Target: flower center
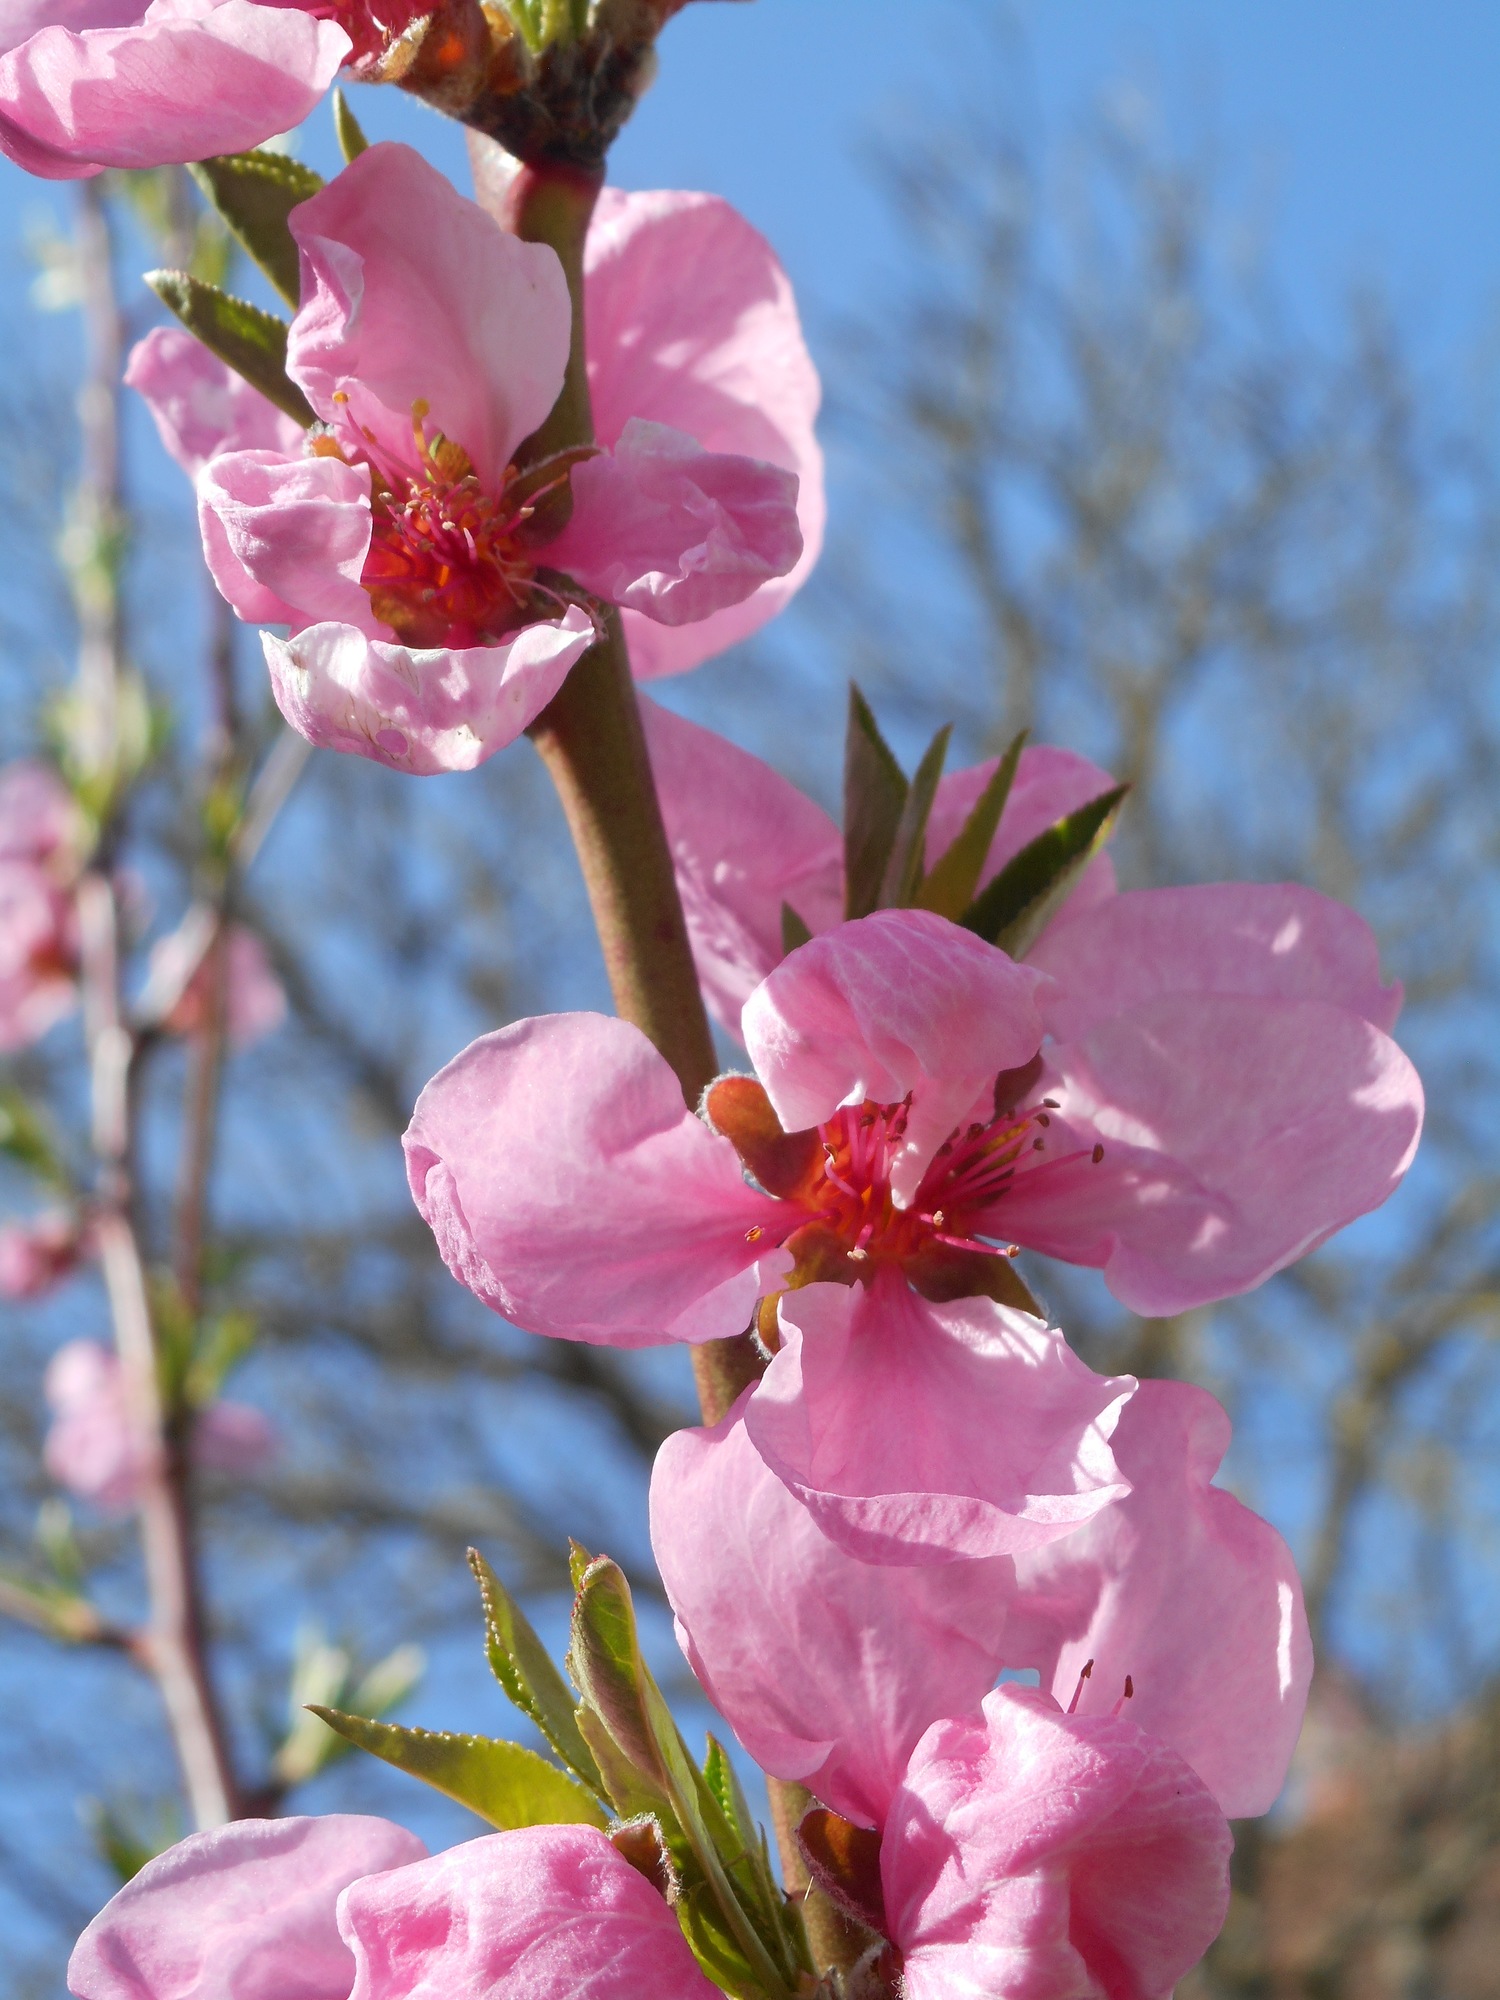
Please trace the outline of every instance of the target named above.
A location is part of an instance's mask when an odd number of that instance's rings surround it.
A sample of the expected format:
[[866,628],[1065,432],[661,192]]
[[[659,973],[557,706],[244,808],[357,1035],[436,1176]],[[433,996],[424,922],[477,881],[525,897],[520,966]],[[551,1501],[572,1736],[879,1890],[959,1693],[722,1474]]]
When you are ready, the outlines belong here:
[[[569,601],[541,580],[527,532],[541,498],[565,483],[572,463],[587,452],[562,453],[520,472],[508,465],[497,494],[488,493],[463,448],[439,432],[427,433],[428,406],[420,401],[413,405],[412,428],[419,470],[416,475],[376,459],[374,441],[367,434],[364,455],[372,471],[372,535],[361,579],[376,616],[405,643],[418,648],[465,647],[495,643],[525,624],[561,614]],[[346,455],[330,435],[314,440],[313,450]]]

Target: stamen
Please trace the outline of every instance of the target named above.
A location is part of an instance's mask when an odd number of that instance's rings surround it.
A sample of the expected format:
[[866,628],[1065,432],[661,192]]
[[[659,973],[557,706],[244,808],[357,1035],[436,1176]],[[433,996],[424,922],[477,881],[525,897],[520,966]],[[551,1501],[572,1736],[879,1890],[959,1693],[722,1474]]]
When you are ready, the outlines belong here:
[[1134,1697],[1133,1679],[1128,1673],[1125,1679],[1123,1693],[1112,1709],[1112,1716],[1119,1716],[1126,1703]]
[[1096,1143],[1092,1150],[1091,1157],[1092,1163],[1097,1164],[1103,1161],[1105,1148],[1102,1143]]
[[1085,1663],[1079,1674],[1077,1683],[1067,1711],[1070,1715],[1076,1713],[1085,1683],[1091,1678],[1094,1662],[1093,1658],[1089,1658]]

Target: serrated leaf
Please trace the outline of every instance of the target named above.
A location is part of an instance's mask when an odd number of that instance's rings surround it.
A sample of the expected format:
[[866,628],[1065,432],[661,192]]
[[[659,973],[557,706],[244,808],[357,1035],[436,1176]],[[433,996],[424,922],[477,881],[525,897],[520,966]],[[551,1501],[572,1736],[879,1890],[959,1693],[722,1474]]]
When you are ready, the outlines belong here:
[[880,908],[904,908],[914,904],[922,880],[927,826],[951,736],[951,724],[939,730],[921,760],[909,787],[879,891]]
[[299,252],[287,224],[291,210],[324,187],[322,176],[284,154],[258,150],[203,160],[189,169],[197,185],[274,287],[294,309],[299,305]]
[[1018,959],[1023,957],[1107,838],[1130,786],[1121,784],[1059,819],[1014,856],[972,903],[962,917],[962,924]]
[[861,691],[851,682],[845,750],[843,815],[844,821],[845,918],[866,916],[878,907],[881,886],[899,828],[908,793],[908,784]]
[[[776,2000],[785,2000],[800,1963],[780,1899],[766,1905],[751,1857],[691,1757],[641,1654],[629,1584],[615,1563],[600,1557],[588,1566],[575,1603],[569,1664],[587,1705],[644,1791],[660,1790],[685,1841],[689,1859],[711,1889],[717,1912],[760,1991]],[[671,1843],[672,1825],[664,1819],[664,1830]]]
[[597,1793],[602,1775],[577,1725],[575,1697],[523,1613],[478,1550],[469,1550],[469,1562],[480,1589],[486,1624],[486,1649],[491,1670],[513,1704],[533,1721],[561,1760]]
[[784,900],[781,907],[781,934],[783,955],[786,955],[812,940],[812,931],[794,908]]
[[958,922],[974,896],[1003,812],[1009,797],[1028,732],[1022,730],[1007,748],[951,844],[927,872],[914,901],[917,906]]
[[458,1801],[500,1830],[556,1824],[587,1824],[603,1830],[609,1822],[594,1797],[576,1780],[524,1746],[509,1742],[389,1724],[314,1704],[311,1710],[345,1739]]
[[315,422],[315,414],[302,393],[286,376],[287,323],[276,316],[179,271],[155,271],[146,275],[146,281],[196,338],[278,408],[306,427]]
[[332,94],[332,108],[336,135],[344,161],[348,165],[368,148],[369,143],[350,106],[344,91],[336,88]]

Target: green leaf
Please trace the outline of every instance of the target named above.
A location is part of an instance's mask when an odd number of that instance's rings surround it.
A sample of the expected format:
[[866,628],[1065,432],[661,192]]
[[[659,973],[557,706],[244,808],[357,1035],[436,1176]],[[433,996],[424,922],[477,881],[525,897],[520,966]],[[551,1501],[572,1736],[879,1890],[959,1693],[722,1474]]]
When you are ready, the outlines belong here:
[[480,1589],[486,1624],[486,1646],[490,1668],[513,1704],[533,1721],[561,1760],[597,1793],[601,1787],[601,1773],[577,1725],[575,1698],[536,1633],[483,1556],[471,1548],[468,1559]]
[[784,901],[781,907],[781,930],[783,955],[787,954],[811,941],[812,934],[806,923],[792,906]]
[[299,252],[287,224],[291,210],[324,187],[322,176],[284,154],[258,150],[207,159],[188,168],[197,185],[274,287],[294,309],[299,304]]
[[909,908],[916,900],[922,880],[927,826],[951,735],[951,724],[940,729],[927,749],[910,784],[882,879],[878,906],[885,908]]
[[975,893],[1012,786],[1028,732],[1022,730],[1009,745],[952,843],[927,873],[915,898],[916,905],[958,922]]
[[1018,853],[986,887],[963,914],[962,924],[1015,957],[1022,958],[1107,838],[1130,786],[1121,784],[1055,822]]
[[305,426],[312,426],[316,414],[286,374],[287,322],[253,305],[178,271],[157,271],[146,274],[146,281],[195,337],[286,414]]
[[582,1823],[603,1829],[609,1822],[593,1796],[577,1781],[534,1752],[515,1743],[388,1724],[314,1704],[313,1712],[345,1739],[453,1798],[501,1830],[556,1824]]
[[348,165],[368,148],[369,143],[350,106],[343,90],[336,88],[332,94],[332,106],[336,135],[344,161]]
[[908,792],[907,782],[859,688],[851,682],[845,752],[844,799],[845,917],[863,917],[878,908],[882,882],[897,837]]
[[12,1087],[0,1087],[0,1154],[26,1169],[46,1184],[61,1189],[71,1188],[70,1177],[58,1156],[43,1118],[20,1091]]
[[722,1923],[760,1992],[776,2000],[785,2000],[802,1963],[779,1895],[764,1898],[752,1854],[725,1814],[703,1773],[695,1766],[641,1655],[629,1585],[616,1563],[600,1557],[588,1566],[575,1602],[569,1664],[594,1723],[607,1734],[631,1776],[622,1790],[658,1791],[670,1807],[671,1820],[658,1810],[664,1832],[691,1890],[693,1873],[703,1877],[716,1907],[711,1918],[705,1901],[698,1914],[709,1930]]

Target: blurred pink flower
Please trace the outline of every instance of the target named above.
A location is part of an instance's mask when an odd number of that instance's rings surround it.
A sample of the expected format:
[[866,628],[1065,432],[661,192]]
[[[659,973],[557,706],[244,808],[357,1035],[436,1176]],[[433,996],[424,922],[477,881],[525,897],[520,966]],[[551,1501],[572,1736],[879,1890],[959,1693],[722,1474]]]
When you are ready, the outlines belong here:
[[[44,1462],[50,1475],[69,1491],[108,1512],[124,1512],[134,1505],[141,1478],[150,1466],[150,1447],[131,1421],[119,1359],[114,1352],[94,1340],[78,1339],[66,1343],[53,1356],[44,1378],[44,1394],[54,1416],[44,1445]],[[248,1406],[222,1400],[197,1413],[193,1430],[193,1457],[200,1467],[240,1477],[258,1469],[275,1449],[275,1434],[264,1414]]]
[[1017,1243],[1103,1271],[1114,1293],[1138,1312],[1166,1315],[1250,1288],[1389,1195],[1410,1162],[1421,1126],[1422,1088],[1410,1063],[1384,1031],[1400,995],[1379,986],[1373,940],[1352,912],[1304,890],[1232,886],[1115,896],[1048,933],[1025,966],[930,912],[895,909],[842,925],[794,951],[753,993],[741,1017],[755,1078],[721,1078],[704,1096],[705,1123],[683,1107],[674,1074],[641,1033],[622,1022],[579,1013],[522,1021],[474,1042],[424,1088],[405,1139],[411,1190],[454,1274],[501,1314],[536,1332],[623,1346],[738,1332],[777,1279],[869,1284],[881,1270],[898,1272],[928,1300],[1007,1295],[994,1246]]
[[241,1821],[188,1838],[147,1864],[84,1930],[68,1966],[69,1990],[81,2000],[191,2000],[231,1993],[241,2000],[409,2000],[421,1994],[456,2000],[714,2000],[662,1895],[592,1826],[541,1826],[480,1837],[428,1859],[418,1838],[379,1818],[332,1816]]
[[[642,357],[644,404],[627,410],[601,451],[568,455],[517,475],[511,455],[548,413],[562,388],[571,319],[566,283],[554,252],[512,236],[407,147],[376,144],[290,217],[302,254],[302,305],[290,332],[287,369],[325,425],[304,452],[235,392],[222,398],[223,448],[214,450],[207,369],[158,339],[135,355],[130,369],[180,462],[195,463],[206,556],[221,590],[244,619],[288,625],[290,637],[264,641],[282,713],[311,740],[419,773],[470,767],[521,732],[597,635],[589,598],[602,598],[672,628],[704,619],[788,575],[803,552],[794,472],[687,434]],[[685,416],[727,408],[744,431],[748,385],[733,378],[765,331],[765,312],[727,315],[713,291],[684,329],[703,354],[681,372]],[[606,328],[619,351],[631,332],[648,347],[661,336],[607,255],[603,259]],[[742,306],[766,278],[764,245],[718,222],[716,246],[739,255],[729,289]],[[615,207],[616,258],[651,256],[652,234]],[[573,511],[562,531],[543,529],[538,500],[567,481]],[[771,423],[764,436],[786,458],[793,448]],[[680,236],[680,211],[666,209],[660,226]],[[787,371],[784,354],[768,362],[773,381]],[[788,298],[770,310],[778,327],[791,309]]]
[[0,772],[0,1052],[15,1050],[37,1040],[74,1009],[77,999],[77,934],[71,891],[83,859],[85,835],[80,810],[60,778],[44,765],[20,761]]
[[1205,1786],[1175,1752],[1121,1716],[1068,1715],[1042,1691],[1006,1685],[985,1697],[980,1717],[938,1721],[919,1742],[885,1821],[878,1860],[885,1929],[899,1955],[905,2000],[970,2000],[975,1994],[1027,1996],[1027,2000],[1074,2000],[1092,1994],[1115,2000],[1165,2000],[1219,1932],[1229,1901],[1230,1828]]
[[[126,377],[148,400],[168,450],[198,482],[205,546],[221,588],[244,618],[290,626],[289,640],[265,639],[278,701],[304,735],[414,772],[469,767],[520,733],[595,634],[569,582],[620,605],[638,674],[679,672],[745,635],[779,610],[812,567],[823,531],[822,462],[813,429],[819,391],[786,279],[768,246],[727,204],[705,195],[604,193],[589,237],[586,297],[589,373],[601,452],[572,468],[573,518],[549,543],[527,528],[526,483],[513,480],[508,455],[551,405],[561,385],[569,309],[559,267],[547,249],[519,243],[403,147],[376,146],[293,219],[304,235],[304,308],[293,328],[289,368],[334,435],[307,457],[298,428],[179,331],[158,329],[134,350]],[[410,298],[442,299],[443,313],[412,325]],[[364,289],[357,325],[343,287],[355,270]],[[401,216],[421,212],[403,241]]]
[[[9,0],[0,32],[0,149],[26,170],[49,179],[78,178],[105,168],[146,168],[246,150],[298,124],[315,106],[343,62],[371,47],[379,32],[367,0],[181,0]],[[405,6],[399,26],[415,11]]]
[[45,1295],[69,1277],[87,1251],[86,1233],[75,1215],[64,1211],[49,1211],[20,1222],[0,1223],[0,1297],[16,1300],[33,1299]]
[[[227,948],[227,1031],[231,1045],[246,1048],[280,1026],[287,1010],[286,995],[271,966],[263,941],[256,932],[240,924],[229,929]],[[166,1032],[185,1037],[203,1031],[209,1001],[211,972],[207,959],[201,959],[163,1023]],[[186,958],[198,948],[189,932],[180,929],[155,943],[149,956],[148,985],[169,990],[180,982]]]
[[685,1653],[704,1687],[754,1759],[773,1776],[806,1784],[826,1805],[863,1826],[881,1825],[916,1742],[934,1722],[971,1713],[1003,1669],[1039,1671],[1042,1689],[1083,1716],[1108,1715],[1132,1677],[1131,1720],[1189,1762],[1230,1818],[1264,1813],[1281,1791],[1303,1713],[1313,1663],[1300,1585],[1289,1550],[1273,1528],[1212,1482],[1229,1438],[1228,1418],[1208,1392],[1180,1382],[1144,1381],[1122,1408],[1109,1442],[1127,1491],[1069,1534],[1017,1555],[918,1567],[859,1561],[829,1537],[762,1459],[746,1417],[755,1400],[748,1393],[719,1426],[677,1433],[660,1448],[651,1482],[651,1539]]

